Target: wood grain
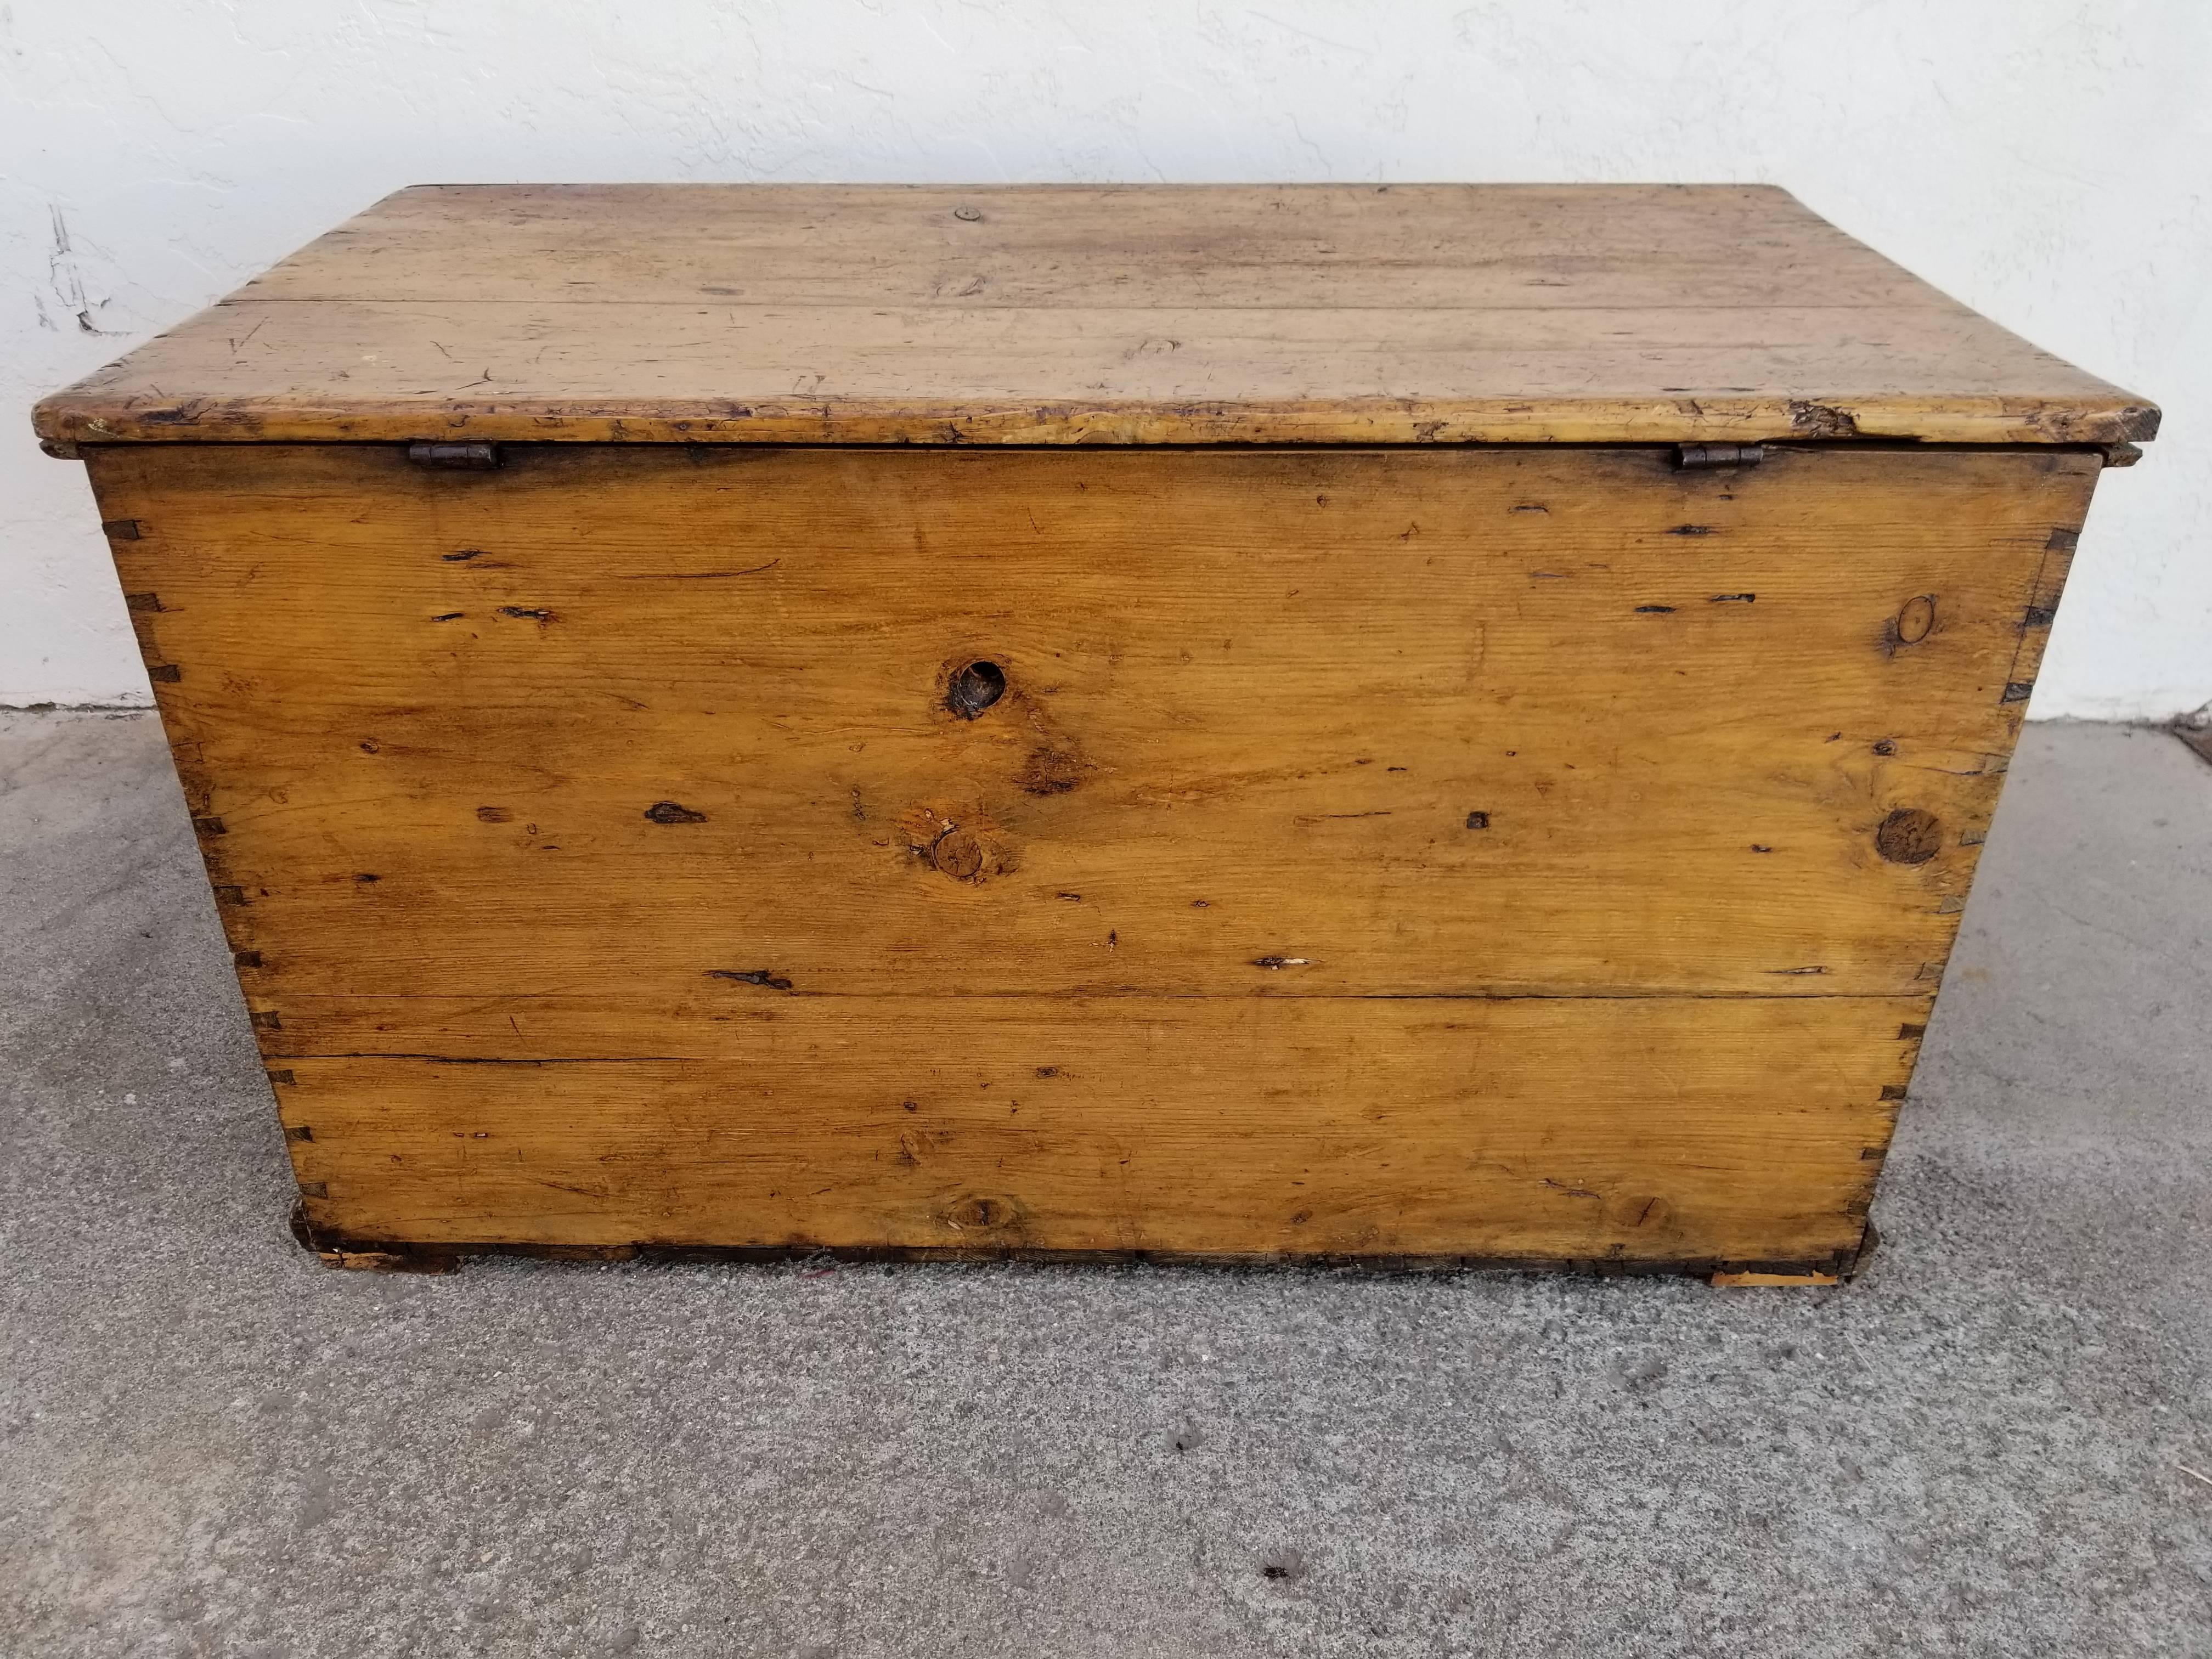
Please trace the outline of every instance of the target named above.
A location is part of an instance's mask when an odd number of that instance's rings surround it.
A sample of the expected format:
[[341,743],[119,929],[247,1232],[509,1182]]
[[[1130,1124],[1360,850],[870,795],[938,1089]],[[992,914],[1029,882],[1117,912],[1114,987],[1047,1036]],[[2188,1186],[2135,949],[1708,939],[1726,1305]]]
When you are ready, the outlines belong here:
[[[368,1259],[386,1243],[1345,1255],[1828,1266],[1854,1247],[2095,475],[2078,452],[1785,447],[1747,471],[1678,471],[1664,452],[1589,449],[1018,450],[522,447],[490,471],[425,470],[385,447],[176,445],[99,448],[92,471],[318,1237]],[[979,660],[999,666],[1004,694],[952,707],[951,677]]]
[[[106,513],[142,526],[118,551],[170,720],[224,872],[239,945],[263,954],[259,997],[653,988],[668,997],[750,989],[707,975],[765,971],[805,991],[850,994],[1919,994],[1947,952],[2021,715],[2009,686],[2054,595],[2096,466],[2074,453],[1785,453],[1745,474],[1682,472],[1644,452],[698,452],[547,447],[489,474],[426,472],[380,450],[193,447],[104,452],[94,464]],[[973,721],[945,707],[947,675],[975,659],[1004,665],[1006,697]],[[1922,638],[1899,642],[1898,617],[1917,605],[1933,614]],[[1911,814],[1924,850],[1898,855],[1897,813]]]
[[524,185],[416,187],[386,199],[219,304],[38,407],[37,428],[52,442],[468,439],[790,443],[1656,442],[1890,437],[1943,441],[2114,445],[2155,431],[2155,409],[2038,350],[1911,276],[1771,187],[1537,185],[1019,187]]
[[[629,1000],[615,1018],[574,1027],[580,1047],[612,1029],[663,1045],[665,1058],[569,1057],[489,1063],[392,1053],[283,1059],[277,1093],[314,1228],[340,1237],[416,1243],[884,1247],[943,1251],[1141,1250],[1212,1255],[1406,1255],[1678,1263],[1825,1260],[1855,1249],[1896,1106],[1883,1097],[1908,1075],[1925,1002],[1916,999],[1471,1000],[978,998],[936,1000],[780,997],[724,1024]],[[481,1026],[433,1030],[424,1020],[405,1039],[481,1048]]]

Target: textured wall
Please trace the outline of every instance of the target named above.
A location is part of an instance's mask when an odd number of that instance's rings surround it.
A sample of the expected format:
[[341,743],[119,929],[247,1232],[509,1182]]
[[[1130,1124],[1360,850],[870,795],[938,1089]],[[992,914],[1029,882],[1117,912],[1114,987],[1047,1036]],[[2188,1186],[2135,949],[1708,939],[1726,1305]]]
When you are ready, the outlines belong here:
[[2140,469],[2108,475],[2034,707],[2036,714],[2164,718],[2212,700],[2212,7],[2199,0],[1494,0],[1492,3],[1279,0],[1260,10],[1221,4],[957,0],[15,0],[0,16],[0,702],[140,702],[147,695],[79,470],[39,456],[21,411],[36,396],[106,362],[385,192],[408,182],[529,179],[1646,179],[1774,181],[1940,286],[2052,349],[2165,404],[2168,431]]

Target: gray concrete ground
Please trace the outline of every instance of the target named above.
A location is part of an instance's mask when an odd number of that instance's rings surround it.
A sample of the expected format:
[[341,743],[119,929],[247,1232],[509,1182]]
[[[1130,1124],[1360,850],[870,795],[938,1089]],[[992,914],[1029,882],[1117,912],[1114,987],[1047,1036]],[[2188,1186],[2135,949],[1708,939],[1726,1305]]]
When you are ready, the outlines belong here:
[[0,1237],[0,1651],[10,1656],[1006,1656],[2212,1654],[2212,770],[2162,733],[2095,727],[2032,728],[2017,763],[1877,1212],[1887,1243],[1863,1281],[1834,1291],[1717,1291],[1692,1282],[1023,1267],[474,1265],[451,1279],[331,1273],[289,1240],[283,1154],[158,732],[150,719],[56,714],[0,721],[0,1039],[9,1099]]

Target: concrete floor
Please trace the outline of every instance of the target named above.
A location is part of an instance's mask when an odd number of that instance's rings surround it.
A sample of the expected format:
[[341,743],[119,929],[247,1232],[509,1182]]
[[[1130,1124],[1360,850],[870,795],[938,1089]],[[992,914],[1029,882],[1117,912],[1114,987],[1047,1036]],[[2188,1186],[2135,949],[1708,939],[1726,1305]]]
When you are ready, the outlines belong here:
[[0,719],[0,1044],[9,1091],[0,1239],[0,1654],[20,1656],[884,1656],[2004,1655],[2212,1655],[2212,769],[2162,733],[2103,727],[2033,727],[2022,747],[1876,1212],[1887,1242],[1863,1280],[1837,1291],[1716,1291],[1692,1282],[1021,1267],[473,1265],[451,1279],[331,1273],[289,1241],[284,1156],[157,728],[150,719],[53,714]]

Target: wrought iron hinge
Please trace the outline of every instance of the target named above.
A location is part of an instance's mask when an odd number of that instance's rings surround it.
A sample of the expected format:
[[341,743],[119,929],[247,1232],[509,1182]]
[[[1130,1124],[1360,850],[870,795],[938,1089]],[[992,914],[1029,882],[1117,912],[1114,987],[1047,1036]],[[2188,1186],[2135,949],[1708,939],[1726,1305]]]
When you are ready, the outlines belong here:
[[1760,464],[1764,455],[1763,446],[1757,444],[1688,443],[1677,446],[1677,465],[1682,469],[1748,467]]
[[497,445],[488,442],[455,442],[416,441],[407,445],[407,459],[418,465],[481,470],[496,468],[501,462]]

